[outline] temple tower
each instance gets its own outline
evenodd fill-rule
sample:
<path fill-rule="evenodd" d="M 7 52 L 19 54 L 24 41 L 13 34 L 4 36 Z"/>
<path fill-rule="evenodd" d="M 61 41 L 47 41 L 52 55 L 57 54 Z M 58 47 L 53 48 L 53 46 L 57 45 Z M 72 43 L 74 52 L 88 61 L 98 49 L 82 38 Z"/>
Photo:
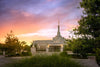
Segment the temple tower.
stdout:
<path fill-rule="evenodd" d="M 60 33 L 60 22 L 58 20 L 58 30 L 57 35 L 58 37 L 61 36 Z"/>

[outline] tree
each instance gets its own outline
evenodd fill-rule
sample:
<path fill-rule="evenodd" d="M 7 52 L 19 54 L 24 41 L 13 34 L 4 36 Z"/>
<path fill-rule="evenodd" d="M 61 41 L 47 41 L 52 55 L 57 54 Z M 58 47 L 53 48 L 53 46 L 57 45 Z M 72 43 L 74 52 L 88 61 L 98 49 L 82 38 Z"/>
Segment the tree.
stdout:
<path fill-rule="evenodd" d="M 68 39 L 67 39 L 65 43 L 67 44 L 65 45 L 64 46 L 63 51 L 71 51 L 71 46 L 70 41 L 72 40 Z"/>
<path fill-rule="evenodd" d="M 93 52 L 94 45 L 92 44 L 93 40 L 94 39 L 82 38 L 78 38 L 76 39 L 72 39 L 72 40 L 68 42 L 68 44 L 73 52 L 79 55 L 81 55 L 81 57 L 86 57 L 88 53 L 93 53 L 94 51 Z"/>
<path fill-rule="evenodd" d="M 5 56 L 5 52 L 7 48 L 6 48 L 5 44 L 1 43 L 0 44 L 0 50 L 1 50 L 3 55 Z"/>
<path fill-rule="evenodd" d="M 95 45 L 95 49 L 96 48 L 100 47 L 100 40 L 98 40 L 98 37 L 100 39 L 100 0 L 82 0 L 81 4 L 80 2 L 80 7 L 84 9 L 83 11 L 83 15 L 81 19 L 78 23 L 79 23 L 79 27 L 76 29 L 74 29 L 76 35 L 83 35 L 80 37 L 85 37 L 83 36 L 87 37 L 92 36 L 90 37 L 94 38 L 94 43 L 93 44 Z"/>
<path fill-rule="evenodd" d="M 83 13 L 84 14 L 81 19 L 78 23 L 79 23 L 79 27 L 76 29 L 74 30 L 77 31 L 76 34 L 86 35 L 90 35 L 95 38 L 99 37 L 100 35 L 100 0 L 82 0 L 81 4 L 80 2 L 80 7 L 83 8 L 84 8 Z"/>
<path fill-rule="evenodd" d="M 81 48 L 83 49 L 81 49 L 84 53 L 85 51 L 84 50 L 86 47 L 87 46 L 89 47 L 87 48 L 92 48 L 92 52 L 93 50 L 94 49 L 99 48 L 100 50 L 100 0 L 82 0 L 80 3 L 80 8 L 83 8 L 83 15 L 78 23 L 79 23 L 79 27 L 75 29 L 74 30 L 75 35 L 80 35 L 82 39 L 78 40 L 77 38 L 76 41 L 77 42 L 73 42 L 78 44 L 75 44 Z M 87 38 L 89 40 L 84 40 L 84 38 Z M 79 48 L 78 52 L 80 50 Z M 74 47 L 76 47 L 75 45 Z M 90 49 L 88 49 L 86 49 L 88 50 Z M 84 45 L 85 44 L 85 47 Z M 92 46 L 94 47 L 91 47 Z"/>
<path fill-rule="evenodd" d="M 31 46 L 26 45 L 26 42 L 24 41 L 21 42 L 22 47 L 21 52 L 23 56 L 30 56 L 31 54 L 31 49 L 30 51 Z"/>
<path fill-rule="evenodd" d="M 21 49 L 21 45 L 19 40 L 18 39 L 13 33 L 11 30 L 9 34 L 7 34 L 6 38 L 5 43 L 7 50 L 6 49 L 7 54 L 11 55 L 15 55 L 16 53 L 20 53 Z"/>
<path fill-rule="evenodd" d="M 0 50 L 3 51 L 4 49 L 3 50 L 3 45 L 4 44 L 0 43 Z"/>
<path fill-rule="evenodd" d="M 31 46 L 26 45 L 26 42 L 24 41 L 21 42 L 22 48 L 22 52 L 27 51 L 25 52 L 30 52 L 30 48 Z"/>

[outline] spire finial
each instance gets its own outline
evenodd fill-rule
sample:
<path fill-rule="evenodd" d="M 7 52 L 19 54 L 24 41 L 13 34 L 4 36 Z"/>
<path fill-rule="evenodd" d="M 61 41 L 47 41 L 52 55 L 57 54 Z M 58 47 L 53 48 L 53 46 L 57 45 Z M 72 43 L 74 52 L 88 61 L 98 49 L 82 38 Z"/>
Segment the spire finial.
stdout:
<path fill-rule="evenodd" d="M 60 21 L 58 16 L 58 25 L 60 25 Z"/>
<path fill-rule="evenodd" d="M 60 25 L 60 22 L 58 18 L 58 25 Z"/>

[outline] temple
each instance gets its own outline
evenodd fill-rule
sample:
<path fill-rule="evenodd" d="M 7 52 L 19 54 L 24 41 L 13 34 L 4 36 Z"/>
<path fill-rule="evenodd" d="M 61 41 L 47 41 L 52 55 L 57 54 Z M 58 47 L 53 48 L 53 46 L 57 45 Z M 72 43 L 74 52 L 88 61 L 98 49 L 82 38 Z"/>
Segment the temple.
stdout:
<path fill-rule="evenodd" d="M 58 20 L 58 28 L 57 35 L 55 37 L 54 36 L 52 40 L 39 40 L 33 41 L 33 46 L 32 44 L 31 51 L 33 55 L 35 53 L 33 52 L 40 51 L 53 52 L 62 52 L 63 50 L 63 46 L 66 45 L 66 39 L 65 38 L 61 36 L 60 31 L 60 25 Z"/>

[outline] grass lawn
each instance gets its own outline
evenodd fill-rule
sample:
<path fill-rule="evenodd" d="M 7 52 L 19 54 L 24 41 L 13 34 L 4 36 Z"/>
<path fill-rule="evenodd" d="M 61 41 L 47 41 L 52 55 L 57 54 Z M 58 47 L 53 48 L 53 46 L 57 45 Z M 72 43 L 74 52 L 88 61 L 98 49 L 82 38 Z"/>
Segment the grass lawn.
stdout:
<path fill-rule="evenodd" d="M 18 62 L 15 62 L 8 65 L 5 67 L 82 67 L 82 66 L 75 62 L 69 59 L 71 58 L 67 57 L 63 57 L 59 55 L 49 55 L 51 56 L 43 55 L 37 55 L 35 56 L 34 56 L 30 58 L 24 59 Z"/>

